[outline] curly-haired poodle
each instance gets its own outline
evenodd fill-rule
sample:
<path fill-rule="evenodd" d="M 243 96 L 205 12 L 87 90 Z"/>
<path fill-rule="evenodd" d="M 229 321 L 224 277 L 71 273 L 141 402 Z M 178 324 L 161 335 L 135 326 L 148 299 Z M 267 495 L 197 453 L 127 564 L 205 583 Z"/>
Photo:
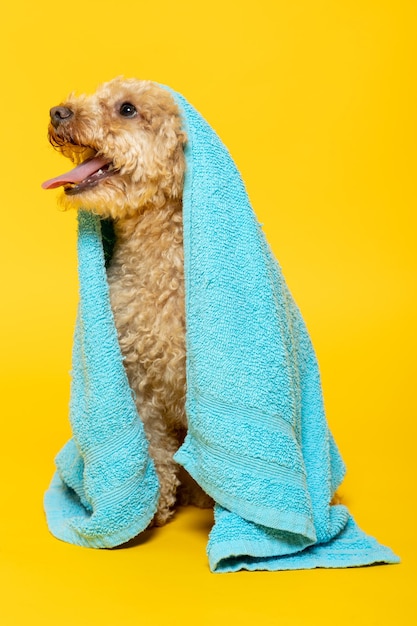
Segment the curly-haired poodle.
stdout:
<path fill-rule="evenodd" d="M 135 394 L 138 411 L 144 425 L 151 455 L 154 460 L 160 484 L 160 499 L 154 523 L 161 526 L 173 515 L 176 501 L 182 504 L 190 503 L 203 507 L 212 505 L 212 501 L 172 458 L 185 437 L 187 425 L 185 410 L 186 375 L 182 219 L 182 193 L 185 164 L 183 148 L 186 141 L 177 106 L 168 91 L 151 82 L 118 78 L 101 86 L 93 96 L 72 96 L 50 111 L 49 137 L 51 144 L 80 166 L 44 184 L 45 189 L 64 186 L 63 202 L 66 207 L 87 210 L 113 220 L 116 242 L 108 273 L 111 302 L 129 383 Z"/>

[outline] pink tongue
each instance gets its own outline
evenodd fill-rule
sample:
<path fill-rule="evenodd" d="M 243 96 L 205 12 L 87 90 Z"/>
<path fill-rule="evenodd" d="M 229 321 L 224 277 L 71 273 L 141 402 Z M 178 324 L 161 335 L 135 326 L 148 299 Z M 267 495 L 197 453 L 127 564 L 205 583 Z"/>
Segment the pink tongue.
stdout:
<path fill-rule="evenodd" d="M 80 183 L 111 161 L 108 160 L 101 157 L 93 157 L 95 158 L 88 159 L 70 171 L 58 177 L 45 181 L 42 185 L 42 189 L 53 189 L 69 183 Z"/>

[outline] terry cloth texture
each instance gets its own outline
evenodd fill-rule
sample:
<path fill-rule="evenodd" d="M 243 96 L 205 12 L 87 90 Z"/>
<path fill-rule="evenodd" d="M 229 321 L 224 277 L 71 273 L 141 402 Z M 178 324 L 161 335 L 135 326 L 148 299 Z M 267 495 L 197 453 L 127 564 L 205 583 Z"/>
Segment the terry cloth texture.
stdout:
<path fill-rule="evenodd" d="M 378 562 L 395 563 L 399 558 L 358 529 L 345 506 L 329 504 L 346 471 L 325 419 L 318 366 L 306 327 L 255 217 L 239 173 L 228 152 L 210 126 L 181 95 L 171 92 L 180 108 L 188 138 L 183 203 L 187 345 L 187 399 L 188 435 L 175 458 L 215 501 L 215 522 L 208 541 L 208 559 L 213 572 L 360 566 Z M 74 437 L 58 455 L 56 473 L 44 501 L 50 532 L 67 542 L 94 547 L 109 547 L 125 542 L 146 528 L 157 507 L 158 483 L 144 433 L 125 374 L 109 300 L 100 219 L 81 210 L 78 238 L 80 302 L 74 341 L 70 418 Z"/>

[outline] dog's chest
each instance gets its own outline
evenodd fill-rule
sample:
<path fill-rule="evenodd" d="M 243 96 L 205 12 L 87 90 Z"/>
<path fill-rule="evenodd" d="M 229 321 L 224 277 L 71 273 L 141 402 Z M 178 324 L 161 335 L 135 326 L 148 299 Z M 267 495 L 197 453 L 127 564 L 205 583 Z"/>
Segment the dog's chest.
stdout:
<path fill-rule="evenodd" d="M 115 224 L 116 242 L 113 258 L 108 270 L 108 278 L 111 302 L 122 351 L 126 360 L 139 360 L 146 369 L 153 360 L 162 358 L 168 362 L 170 353 L 184 352 L 184 287 L 182 225 L 181 213 L 171 208 L 171 210 L 150 211 L 139 217 Z"/>

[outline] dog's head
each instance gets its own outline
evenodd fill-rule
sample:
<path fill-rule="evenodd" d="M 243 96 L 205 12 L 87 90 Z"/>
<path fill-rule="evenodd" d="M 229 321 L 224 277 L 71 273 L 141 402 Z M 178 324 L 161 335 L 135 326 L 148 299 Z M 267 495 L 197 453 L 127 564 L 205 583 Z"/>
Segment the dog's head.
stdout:
<path fill-rule="evenodd" d="M 92 210 L 102 216 L 117 218 L 128 216 L 140 209 L 150 206 L 162 206 L 168 198 L 181 198 L 185 163 L 183 148 L 186 138 L 176 103 L 168 91 L 151 82 L 117 78 L 101 86 L 93 96 L 71 96 L 59 106 L 53 107 L 50 112 L 49 139 L 52 145 L 78 165 L 73 170 L 43 184 L 44 189 L 64 186 L 63 202 L 65 206 Z"/>

